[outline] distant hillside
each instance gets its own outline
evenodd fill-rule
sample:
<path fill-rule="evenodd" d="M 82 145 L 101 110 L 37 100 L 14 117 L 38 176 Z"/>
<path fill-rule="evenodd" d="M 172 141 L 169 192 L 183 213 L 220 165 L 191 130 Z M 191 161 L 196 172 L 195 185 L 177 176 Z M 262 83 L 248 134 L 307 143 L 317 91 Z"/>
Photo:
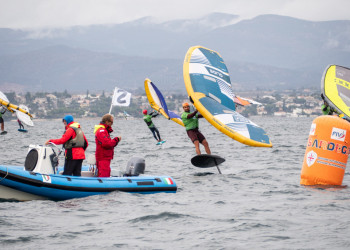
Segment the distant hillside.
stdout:
<path fill-rule="evenodd" d="M 349 67 L 350 21 L 312 22 L 288 17 L 273 15 L 263 15 L 250 20 L 239 21 L 239 16 L 219 13 L 214 13 L 199 19 L 193 20 L 178 20 L 162 23 L 156 23 L 149 17 L 122 24 L 105 26 L 101 25 L 63 29 L 27 31 L 4 29 L 0 29 L 0 90 L 12 86 L 24 91 L 55 90 L 61 91 L 65 89 L 74 91 L 99 90 L 108 90 L 116 86 L 132 89 L 142 87 L 145 76 L 156 82 L 158 87 L 185 92 L 182 74 L 182 63 L 188 48 L 195 45 L 201 45 L 217 51 L 222 55 L 227 65 L 236 89 L 248 90 L 253 88 L 266 89 L 287 89 L 301 87 L 319 87 L 323 71 L 328 64 L 338 64 Z"/>
<path fill-rule="evenodd" d="M 2 83 L 21 83 L 26 91 L 39 91 L 43 90 L 50 91 L 61 91 L 65 89 L 75 91 L 98 90 L 112 90 L 114 86 L 123 87 L 127 89 L 132 89 L 143 87 L 143 82 L 146 77 L 159 81 L 159 86 L 170 86 L 174 90 L 184 91 L 183 83 L 179 84 L 182 80 L 182 62 L 178 60 L 170 59 L 157 60 L 143 57 L 128 57 L 111 53 L 94 52 L 62 46 L 54 46 L 40 50 L 24 53 L 19 55 L 3 56 L 0 60 L 0 78 Z"/>

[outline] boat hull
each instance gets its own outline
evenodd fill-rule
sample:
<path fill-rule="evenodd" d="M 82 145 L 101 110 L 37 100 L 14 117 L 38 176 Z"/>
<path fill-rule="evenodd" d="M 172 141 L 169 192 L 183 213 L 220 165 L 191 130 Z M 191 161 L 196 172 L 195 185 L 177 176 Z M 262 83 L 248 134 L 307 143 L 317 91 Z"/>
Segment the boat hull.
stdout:
<path fill-rule="evenodd" d="M 110 177 L 106 178 L 92 177 L 82 177 L 58 175 L 48 175 L 26 171 L 23 167 L 15 166 L 0 166 L 0 199 L 28 200 L 39 199 L 62 200 L 85 197 L 95 195 L 107 194 L 114 191 L 118 191 L 147 194 L 148 193 L 156 193 L 160 192 L 175 193 L 177 189 L 176 183 L 171 176 L 145 176 L 123 177 Z"/>

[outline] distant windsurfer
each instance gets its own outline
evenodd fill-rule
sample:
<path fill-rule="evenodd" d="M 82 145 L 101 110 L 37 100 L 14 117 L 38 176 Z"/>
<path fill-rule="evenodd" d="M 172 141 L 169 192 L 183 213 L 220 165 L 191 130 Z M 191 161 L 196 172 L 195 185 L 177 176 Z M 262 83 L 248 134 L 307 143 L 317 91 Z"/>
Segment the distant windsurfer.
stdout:
<path fill-rule="evenodd" d="M 159 130 L 156 128 L 152 121 L 152 117 L 153 118 L 159 115 L 159 113 L 154 111 L 152 111 L 149 115 L 147 110 L 143 110 L 143 119 L 147 125 L 148 127 L 151 131 L 155 139 L 159 142 L 163 141 L 162 140 L 160 136 Z"/>
<path fill-rule="evenodd" d="M 0 118 L 1 130 L 1 134 L 5 133 L 4 126 L 4 121 L 2 117 L 2 116 L 6 111 L 7 109 L 2 106 L 0 108 Z"/>
<path fill-rule="evenodd" d="M 194 112 L 190 113 L 190 107 L 188 103 L 183 103 L 183 107 L 184 111 L 181 116 L 181 118 L 185 126 L 186 130 L 188 136 L 191 140 L 194 143 L 197 155 L 200 155 L 201 153 L 199 145 L 200 142 L 204 147 L 207 154 L 211 154 L 211 153 L 208 142 L 207 141 L 203 135 L 199 130 L 198 122 L 198 118 L 202 118 L 203 117 L 196 109 Z"/>
<path fill-rule="evenodd" d="M 127 112 L 125 110 L 124 113 L 124 117 L 127 121 L 127 117 L 129 116 Z"/>
<path fill-rule="evenodd" d="M 19 128 L 23 130 L 24 130 L 24 127 L 22 123 L 19 119 L 17 119 L 18 125 L 19 123 Z"/>

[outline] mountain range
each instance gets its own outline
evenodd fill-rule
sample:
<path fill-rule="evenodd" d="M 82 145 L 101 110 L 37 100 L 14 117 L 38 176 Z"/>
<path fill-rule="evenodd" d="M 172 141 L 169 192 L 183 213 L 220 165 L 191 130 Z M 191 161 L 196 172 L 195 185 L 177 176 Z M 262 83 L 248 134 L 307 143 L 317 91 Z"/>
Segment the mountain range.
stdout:
<path fill-rule="evenodd" d="M 0 28 L 0 89 L 5 92 L 13 90 L 21 92 L 28 91 L 61 91 L 65 90 L 77 92 L 111 90 L 116 86 L 129 90 L 143 88 L 143 82 L 146 77 L 150 78 L 161 90 L 185 92 L 182 73 L 182 66 L 185 54 L 191 46 L 200 45 L 218 51 L 225 61 L 235 90 L 263 89 L 262 90 L 276 89 L 319 88 L 322 75 L 327 65 L 334 64 L 350 67 L 350 21 L 343 20 L 315 22 L 277 15 L 263 15 L 247 20 L 241 20 L 239 16 L 221 13 L 213 13 L 200 19 L 188 20 L 177 20 L 159 23 L 151 17 L 147 17 L 121 24 L 82 26 L 60 29 L 22 30 Z"/>

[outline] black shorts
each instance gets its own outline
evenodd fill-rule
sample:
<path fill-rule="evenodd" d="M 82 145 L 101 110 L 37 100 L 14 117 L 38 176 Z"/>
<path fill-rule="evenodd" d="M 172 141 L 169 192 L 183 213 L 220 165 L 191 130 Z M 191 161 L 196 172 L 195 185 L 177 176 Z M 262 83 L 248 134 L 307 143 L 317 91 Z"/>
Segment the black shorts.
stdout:
<path fill-rule="evenodd" d="M 0 117 L 0 123 L 4 123 L 4 121 L 2 117 Z"/>
<path fill-rule="evenodd" d="M 201 144 L 204 139 L 205 141 L 205 138 L 203 134 L 198 130 L 198 128 L 190 130 L 188 130 L 186 131 L 188 136 L 191 140 L 193 142 L 197 140 L 198 140 Z"/>

